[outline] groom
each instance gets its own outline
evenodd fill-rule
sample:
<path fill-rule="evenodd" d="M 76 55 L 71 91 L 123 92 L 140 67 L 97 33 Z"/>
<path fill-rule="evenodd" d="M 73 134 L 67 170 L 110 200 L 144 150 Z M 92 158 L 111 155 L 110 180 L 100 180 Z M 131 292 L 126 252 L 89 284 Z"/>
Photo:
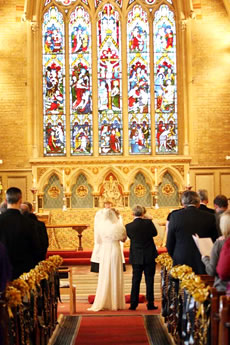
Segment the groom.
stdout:
<path fill-rule="evenodd" d="M 157 231 L 152 221 L 148 219 L 143 219 L 143 208 L 139 205 L 137 205 L 132 209 L 134 218 L 133 222 L 126 225 L 127 234 L 131 241 L 130 250 L 129 260 L 132 265 L 133 273 L 132 279 L 131 300 L 130 310 L 134 310 L 138 307 L 140 286 L 142 276 L 143 271 L 145 276 L 146 287 L 147 309 L 150 310 L 154 310 L 158 308 L 158 307 L 154 305 L 154 286 L 155 264 L 155 259 L 158 255 L 153 238 L 153 237 L 157 235 Z"/>

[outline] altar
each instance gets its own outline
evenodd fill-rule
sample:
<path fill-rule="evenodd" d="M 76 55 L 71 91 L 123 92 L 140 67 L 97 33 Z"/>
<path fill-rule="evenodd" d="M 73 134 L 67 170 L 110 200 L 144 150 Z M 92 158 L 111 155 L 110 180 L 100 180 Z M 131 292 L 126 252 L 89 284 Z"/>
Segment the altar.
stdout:
<path fill-rule="evenodd" d="M 69 209 L 64 211 L 60 209 L 53 209 L 46 213 L 45 218 L 42 213 L 38 213 L 38 218 L 43 221 L 45 221 L 49 238 L 49 251 L 56 250 L 78 250 L 79 246 L 79 234 L 74 227 L 84 225 L 85 228 L 82 234 L 81 241 L 81 246 L 83 249 L 92 250 L 94 245 L 94 217 L 99 208 L 94 208 L 90 209 Z M 147 213 L 153 217 L 153 221 L 159 234 L 153 239 L 158 247 L 162 247 L 164 243 L 165 233 L 165 225 L 167 216 L 170 211 L 168 208 L 161 208 L 157 209 L 153 208 L 147 208 Z M 121 208 L 119 211 L 123 220 L 124 225 L 132 221 L 133 219 L 132 210 L 129 208 Z M 129 239 L 124 243 L 124 248 L 129 248 Z"/>

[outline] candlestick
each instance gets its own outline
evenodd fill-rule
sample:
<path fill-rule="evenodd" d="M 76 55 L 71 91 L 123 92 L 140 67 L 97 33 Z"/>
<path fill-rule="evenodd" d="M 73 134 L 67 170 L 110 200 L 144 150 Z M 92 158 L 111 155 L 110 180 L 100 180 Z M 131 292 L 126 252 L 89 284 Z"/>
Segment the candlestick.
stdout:
<path fill-rule="evenodd" d="M 159 185 L 158 184 L 157 175 L 157 168 L 155 168 L 155 186 Z"/>

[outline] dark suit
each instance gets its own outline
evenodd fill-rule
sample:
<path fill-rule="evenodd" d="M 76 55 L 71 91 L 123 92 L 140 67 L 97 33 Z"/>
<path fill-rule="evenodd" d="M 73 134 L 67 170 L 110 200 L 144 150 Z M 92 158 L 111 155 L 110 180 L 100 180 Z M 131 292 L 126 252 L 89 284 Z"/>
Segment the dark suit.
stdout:
<path fill-rule="evenodd" d="M 214 242 L 218 236 L 215 219 L 215 216 L 207 212 L 201 211 L 197 208 L 192 205 L 172 214 L 170 218 L 166 247 L 167 247 L 169 253 L 173 260 L 173 265 L 182 265 L 184 264 L 190 266 L 196 274 L 206 274 L 205 267 L 201 260 L 201 256 L 199 251 L 191 235 L 199 234 L 197 235 L 202 238 L 207 237 L 211 237 Z"/>
<path fill-rule="evenodd" d="M 131 306 L 137 307 L 139 298 L 140 284 L 142 277 L 143 270 L 145 275 L 146 289 L 146 297 L 149 304 L 153 304 L 154 300 L 154 294 L 153 287 L 154 283 L 155 265 L 155 259 L 158 255 L 153 239 L 153 237 L 157 235 L 157 231 L 152 221 L 148 219 L 136 218 L 135 217 L 134 221 L 126 225 L 127 234 L 131 241 L 130 250 L 129 260 L 132 265 L 133 271 L 132 283 L 131 298 Z"/>
<path fill-rule="evenodd" d="M 209 212 L 210 213 L 215 214 L 215 210 L 211 208 L 209 208 L 205 205 L 204 204 L 200 204 L 200 205 L 199 209 L 203 211 Z"/>
<path fill-rule="evenodd" d="M 35 226 L 38 232 L 38 236 L 40 241 L 41 257 L 38 258 L 38 261 L 44 260 L 46 259 L 46 255 L 49 244 L 48 236 L 46 227 L 44 222 L 38 220 L 37 216 L 33 213 L 28 213 L 27 216 L 35 222 Z"/>
<path fill-rule="evenodd" d="M 25 216 L 22 215 L 18 209 L 7 209 L 7 211 L 0 215 L 0 240 L 6 247 L 9 258 L 12 268 L 12 279 L 18 278 L 22 273 L 27 272 L 35 266 L 39 262 L 38 258 L 42 255 L 41 253 L 40 244 L 37 231 L 36 231 L 34 222 Z"/>

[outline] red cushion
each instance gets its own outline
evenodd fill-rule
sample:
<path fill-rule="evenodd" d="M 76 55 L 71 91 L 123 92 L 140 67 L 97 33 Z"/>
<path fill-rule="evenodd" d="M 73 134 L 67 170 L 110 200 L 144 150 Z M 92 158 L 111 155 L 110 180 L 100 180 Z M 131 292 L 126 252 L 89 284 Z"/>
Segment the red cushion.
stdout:
<path fill-rule="evenodd" d="M 93 304 L 95 297 L 95 295 L 90 295 L 89 294 L 88 299 L 89 304 Z M 146 299 L 144 295 L 139 295 L 139 303 L 143 303 L 147 300 Z M 126 295 L 125 298 L 125 303 L 130 303 L 130 295 Z"/>

